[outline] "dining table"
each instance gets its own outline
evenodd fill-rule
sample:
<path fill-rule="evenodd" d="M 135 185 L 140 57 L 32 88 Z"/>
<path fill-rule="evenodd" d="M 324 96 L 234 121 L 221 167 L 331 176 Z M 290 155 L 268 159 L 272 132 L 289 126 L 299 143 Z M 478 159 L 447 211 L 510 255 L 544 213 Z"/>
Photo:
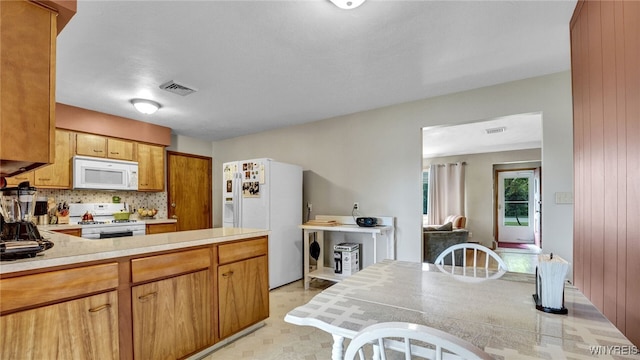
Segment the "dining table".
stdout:
<path fill-rule="evenodd" d="M 538 310 L 534 298 L 536 290 L 536 275 L 503 271 L 465 268 L 394 260 L 383 260 L 367 267 L 322 291 L 305 304 L 295 308 L 286 314 L 284 321 L 301 326 L 312 326 L 331 334 L 333 338 L 332 360 L 343 359 L 344 339 L 351 339 L 360 331 L 370 325 L 383 322 L 408 322 L 424 325 L 444 331 L 471 343 L 498 359 L 626 359 L 638 359 L 640 355 L 637 348 L 575 287 L 567 282 L 564 286 L 564 305 L 566 315 Z"/>

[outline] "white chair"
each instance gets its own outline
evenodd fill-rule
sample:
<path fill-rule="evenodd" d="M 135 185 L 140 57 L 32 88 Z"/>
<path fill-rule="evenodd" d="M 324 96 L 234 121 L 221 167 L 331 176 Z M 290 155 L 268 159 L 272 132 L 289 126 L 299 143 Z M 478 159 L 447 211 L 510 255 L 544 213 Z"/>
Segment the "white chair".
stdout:
<path fill-rule="evenodd" d="M 478 268 L 481 267 L 488 271 L 491 258 L 497 262 L 498 270 L 508 271 L 507 266 L 503 259 L 501 259 L 499 255 L 492 250 L 484 246 L 474 243 L 462 243 L 453 245 L 446 249 L 438 256 L 434 262 L 437 265 L 444 265 L 447 256 L 451 255 L 451 265 L 455 267 L 456 265 L 456 257 L 455 255 L 456 251 L 461 251 L 462 255 L 462 264 L 458 264 L 458 266 Z M 473 250 L 473 259 L 471 265 L 467 264 L 467 250 Z M 479 266 L 479 254 L 485 253 L 484 266 Z"/>
<path fill-rule="evenodd" d="M 344 360 L 354 360 L 357 353 L 360 360 L 364 360 L 364 349 L 372 353 L 372 359 L 386 360 L 389 354 L 393 360 L 400 357 L 393 356 L 404 353 L 404 359 L 408 360 L 417 358 L 437 360 L 444 359 L 493 359 L 490 355 L 467 341 L 437 329 L 421 325 L 402 322 L 386 322 L 369 326 L 360 331 L 351 341 L 345 353 Z M 368 350 L 370 344 L 372 349 Z"/>

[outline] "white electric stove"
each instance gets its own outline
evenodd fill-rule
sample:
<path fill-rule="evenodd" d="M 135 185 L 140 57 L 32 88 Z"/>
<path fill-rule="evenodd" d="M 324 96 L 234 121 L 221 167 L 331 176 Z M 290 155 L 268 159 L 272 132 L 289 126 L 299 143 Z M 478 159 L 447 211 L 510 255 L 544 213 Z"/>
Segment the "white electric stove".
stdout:
<path fill-rule="evenodd" d="M 132 220 L 115 220 L 113 214 L 123 210 L 127 211 L 125 204 L 103 203 L 88 203 L 72 204 L 69 205 L 69 214 L 70 224 L 77 224 L 81 226 L 81 237 L 91 239 L 101 239 L 140 235 L 145 235 L 146 231 L 146 225 L 144 221 Z M 87 212 L 91 214 L 94 219 L 90 221 L 83 221 L 83 217 Z"/>

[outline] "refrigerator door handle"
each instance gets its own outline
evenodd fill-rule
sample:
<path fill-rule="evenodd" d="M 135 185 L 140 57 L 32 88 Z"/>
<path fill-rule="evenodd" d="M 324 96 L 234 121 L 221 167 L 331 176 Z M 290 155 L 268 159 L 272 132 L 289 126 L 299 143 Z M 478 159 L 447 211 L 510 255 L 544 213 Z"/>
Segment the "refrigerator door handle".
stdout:
<path fill-rule="evenodd" d="M 241 210 L 242 202 L 242 177 L 241 173 L 234 173 L 233 192 L 233 227 L 242 227 L 242 223 L 241 219 L 242 209 Z"/>

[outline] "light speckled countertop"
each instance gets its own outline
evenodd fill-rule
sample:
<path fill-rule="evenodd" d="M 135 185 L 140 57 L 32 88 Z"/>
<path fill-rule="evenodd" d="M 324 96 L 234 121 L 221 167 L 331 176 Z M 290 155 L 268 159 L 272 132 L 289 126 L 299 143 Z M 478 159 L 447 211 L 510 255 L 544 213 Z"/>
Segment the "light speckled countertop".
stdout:
<path fill-rule="evenodd" d="M 148 253 L 178 249 L 268 235 L 270 231 L 261 229 L 231 228 L 220 228 L 186 231 L 108 239 L 92 240 L 61 234 L 47 230 L 51 226 L 39 227 L 40 233 L 43 237 L 53 242 L 54 246 L 32 258 L 0 262 L 0 274 L 5 274 L 22 271 L 65 265 L 116 258 L 120 257 L 140 255 Z M 66 226 L 67 229 L 77 225 L 56 225 L 60 226 Z"/>
<path fill-rule="evenodd" d="M 65 230 L 80 229 L 82 225 L 74 224 L 54 224 L 50 225 L 38 225 L 38 229 L 48 231 Z M 139 219 L 133 218 L 133 220 L 137 220 L 146 224 L 152 224 L 174 223 L 178 221 L 175 219 Z"/>

